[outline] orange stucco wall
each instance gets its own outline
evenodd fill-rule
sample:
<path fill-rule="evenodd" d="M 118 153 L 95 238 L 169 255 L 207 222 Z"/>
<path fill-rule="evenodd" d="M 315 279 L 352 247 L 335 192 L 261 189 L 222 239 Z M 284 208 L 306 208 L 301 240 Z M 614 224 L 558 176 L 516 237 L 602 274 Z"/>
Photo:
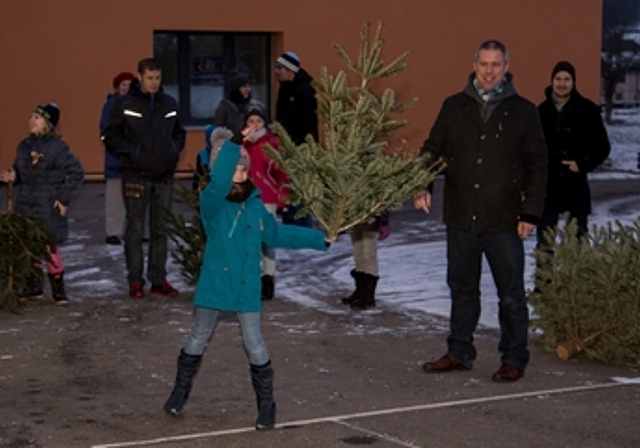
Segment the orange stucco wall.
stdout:
<path fill-rule="evenodd" d="M 121 70 L 134 70 L 139 59 L 153 54 L 153 30 L 243 31 L 272 32 L 275 36 L 275 51 L 293 50 L 301 57 L 303 66 L 315 77 L 323 65 L 334 71 L 342 68 L 341 61 L 329 45 L 333 42 L 340 42 L 354 55 L 357 49 L 360 29 L 365 20 L 375 25 L 382 20 L 384 25 L 385 57 L 390 60 L 405 50 L 412 51 L 408 69 L 390 82 L 402 98 L 419 97 L 421 103 L 406 114 L 410 125 L 401 132 L 411 147 L 420 146 L 444 97 L 462 88 L 472 67 L 473 52 L 479 43 L 488 38 L 501 39 L 511 52 L 511 69 L 519 92 L 536 103 L 542 99 L 542 90 L 548 84 L 551 67 L 558 59 L 570 59 L 577 68 L 578 88 L 592 99 L 598 98 L 602 0 L 596 0 L 299 0 L 240 0 L 228 1 L 206 0 L 96 0 L 32 1 L 0 0 L 0 168 L 11 164 L 17 142 L 26 136 L 26 126 L 30 110 L 39 102 L 56 101 L 62 110 L 60 130 L 89 173 L 100 174 L 103 168 L 103 147 L 98 138 L 99 114 L 114 75 Z M 180 163 L 182 169 L 193 161 L 202 141 L 202 130 L 189 130 L 187 146 Z"/>

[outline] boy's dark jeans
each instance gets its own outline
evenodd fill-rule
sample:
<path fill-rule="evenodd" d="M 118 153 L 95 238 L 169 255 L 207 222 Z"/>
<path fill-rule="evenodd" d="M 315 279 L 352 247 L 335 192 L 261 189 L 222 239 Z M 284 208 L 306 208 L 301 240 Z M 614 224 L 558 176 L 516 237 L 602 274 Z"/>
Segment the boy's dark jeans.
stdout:
<path fill-rule="evenodd" d="M 125 241 L 125 257 L 129 283 L 136 282 L 144 283 L 143 274 L 144 269 L 143 250 L 143 238 L 148 209 L 150 218 L 147 277 L 152 284 L 160 284 L 166 277 L 167 239 L 164 225 L 166 211 L 171 209 L 173 190 L 172 192 L 173 181 L 156 182 L 145 180 L 128 178 L 123 180 L 123 191 L 126 214 Z"/>

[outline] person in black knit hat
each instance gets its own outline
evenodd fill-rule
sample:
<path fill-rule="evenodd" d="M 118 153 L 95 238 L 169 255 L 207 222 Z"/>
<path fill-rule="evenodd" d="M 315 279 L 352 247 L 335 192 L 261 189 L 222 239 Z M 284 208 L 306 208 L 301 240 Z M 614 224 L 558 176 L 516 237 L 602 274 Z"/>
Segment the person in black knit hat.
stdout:
<path fill-rule="evenodd" d="M 280 123 L 295 144 L 300 145 L 304 142 L 307 136 L 311 136 L 314 140 L 318 141 L 318 125 L 316 92 L 312 85 L 313 78 L 302 68 L 300 59 L 295 52 L 288 51 L 279 56 L 275 63 L 275 75 L 279 83 L 276 110 L 276 121 Z M 295 218 L 300 209 L 301 205 L 285 207 L 282 217 L 283 222 L 302 226 L 311 227 L 312 221 L 310 214 L 301 218 Z"/>
<path fill-rule="evenodd" d="M 537 238 L 538 246 L 544 245 L 545 230 L 558 225 L 559 215 L 569 212 L 571 218 L 576 218 L 579 236 L 587 234 L 588 222 L 587 216 L 591 211 L 591 197 L 587 174 L 595 169 L 609 156 L 610 144 L 600 113 L 599 106 L 579 93 L 576 88 L 576 70 L 569 61 L 560 61 L 553 68 L 551 74 L 551 84 L 545 90 L 546 99 L 538 107 L 548 149 L 548 175 L 544 211 L 537 230 Z"/>

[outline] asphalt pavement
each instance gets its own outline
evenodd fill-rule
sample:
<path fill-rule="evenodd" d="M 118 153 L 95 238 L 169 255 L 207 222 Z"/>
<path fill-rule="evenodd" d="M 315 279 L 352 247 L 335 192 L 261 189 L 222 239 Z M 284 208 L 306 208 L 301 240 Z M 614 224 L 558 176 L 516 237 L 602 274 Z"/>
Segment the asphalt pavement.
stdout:
<path fill-rule="evenodd" d="M 636 368 L 604 365 L 580 357 L 564 362 L 532 344 L 532 359 L 524 378 L 513 384 L 493 383 L 489 376 L 499 366 L 498 331 L 485 330 L 477 332 L 478 359 L 472 371 L 428 375 L 420 369 L 423 362 L 438 358 L 445 351 L 446 322 L 436 317 L 399 315 L 384 309 L 361 313 L 329 313 L 279 298 L 265 305 L 263 329 L 276 372 L 275 392 L 278 405 L 278 427 L 268 432 L 254 431 L 255 405 L 237 322 L 232 314 L 223 319 L 209 348 L 182 418 L 165 416 L 161 407 L 172 386 L 176 356 L 192 323 L 190 293 L 172 299 L 148 297 L 135 302 L 121 289 L 94 298 L 87 292 L 101 285 L 98 274 L 91 283 L 68 280 L 69 294 L 79 299 L 68 308 L 60 310 L 47 301 L 35 302 L 22 316 L 0 312 L 0 447 L 239 447 L 578 447 L 591 448 L 640 446 L 640 374 Z M 82 243 L 86 268 L 124 281 L 123 261 L 104 251 L 103 183 L 85 183 L 71 210 L 72 226 L 80 230 L 81 241 L 69 241 L 70 250 Z M 625 197 L 623 208 L 640 207 L 640 180 L 591 182 L 595 203 Z M 408 204 L 394 215 L 394 222 L 411 222 L 426 218 Z M 441 198 L 437 195 L 431 219 L 439 219 Z M 308 291 L 313 300 L 328 300 L 316 291 Z M 183 204 L 175 203 L 175 210 L 188 213 Z"/>

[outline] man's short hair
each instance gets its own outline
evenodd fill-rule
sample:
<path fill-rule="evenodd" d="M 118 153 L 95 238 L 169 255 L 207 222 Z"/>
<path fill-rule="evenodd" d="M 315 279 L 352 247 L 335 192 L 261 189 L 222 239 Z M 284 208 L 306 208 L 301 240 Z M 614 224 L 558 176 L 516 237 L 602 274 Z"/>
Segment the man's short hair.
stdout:
<path fill-rule="evenodd" d="M 153 58 L 145 58 L 141 60 L 140 60 L 138 64 L 138 72 L 141 76 L 146 71 L 156 71 L 161 70 L 161 68 L 157 61 Z"/>
<path fill-rule="evenodd" d="M 495 39 L 491 39 L 485 41 L 481 43 L 475 53 L 475 60 L 477 61 L 480 51 L 485 50 L 497 50 L 503 53 L 505 62 L 509 62 L 509 54 L 505 45 L 500 41 Z"/>

